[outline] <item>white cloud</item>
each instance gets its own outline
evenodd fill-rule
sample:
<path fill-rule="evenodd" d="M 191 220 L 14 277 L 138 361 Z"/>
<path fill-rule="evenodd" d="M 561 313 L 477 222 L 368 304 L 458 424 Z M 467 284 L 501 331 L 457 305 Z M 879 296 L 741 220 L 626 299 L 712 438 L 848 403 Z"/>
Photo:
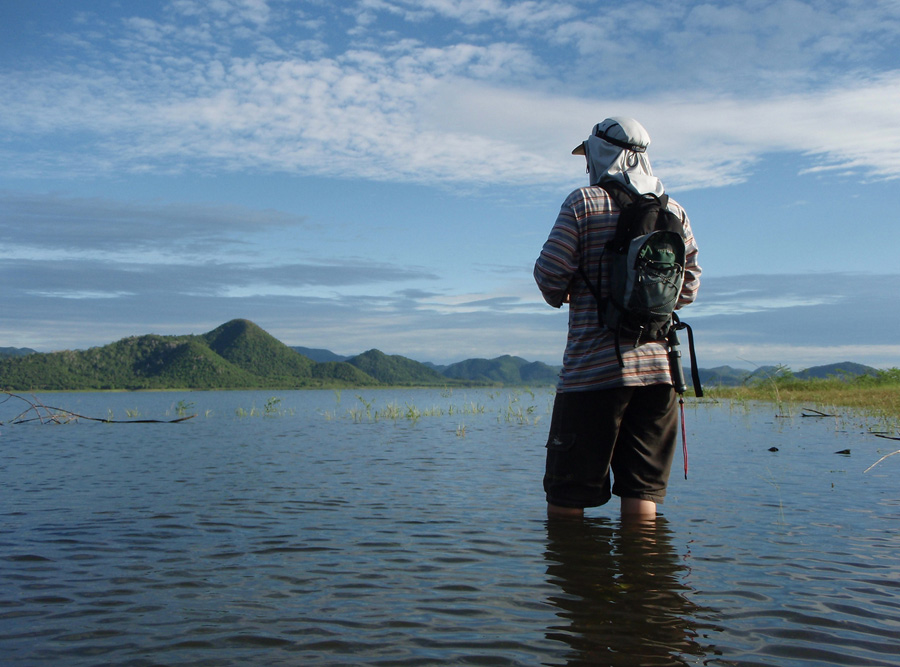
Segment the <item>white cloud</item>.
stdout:
<path fill-rule="evenodd" d="M 458 21 L 466 25 L 471 26 L 487 22 L 500 22 L 516 28 L 535 27 L 542 27 L 572 18 L 578 13 L 573 5 L 561 2 L 544 2 L 529 0 L 522 2 L 508 2 L 501 0 L 401 0 L 390 3 L 379 0 L 370 3 L 364 0 L 363 5 L 401 15 L 409 21 L 421 21 L 434 15 Z"/>
<path fill-rule="evenodd" d="M 120 90 L 112 98 L 93 95 L 95 83 L 76 76 L 48 77 L 46 85 L 9 81 L 11 94 L 1 123 L 10 131 L 39 135 L 62 131 L 101 143 L 86 168 L 164 171 L 185 169 L 193 163 L 328 175 L 345 175 L 349 163 L 335 157 L 352 158 L 352 169 L 366 179 L 420 182 L 439 180 L 474 183 L 557 183 L 572 178 L 567 152 L 605 110 L 637 116 L 651 129 L 653 160 L 681 188 L 727 184 L 742 181 L 760 156 L 773 153 L 808 155 L 798 169 L 842 168 L 861 171 L 871 178 L 896 178 L 900 173 L 900 120 L 892 111 L 900 106 L 900 72 L 819 92 L 761 99 L 709 98 L 653 101 L 568 99 L 535 91 L 499 89 L 431 72 L 437 55 L 430 49 L 410 53 L 396 61 L 340 63 L 331 60 L 283 63 L 231 62 L 223 86 L 214 66 L 206 87 L 221 86 L 212 93 L 199 96 L 175 95 L 143 101 Z M 81 161 L 82 151 L 60 151 L 54 156 L 39 154 L 43 169 L 52 158 L 64 170 Z M 451 53 L 446 69 L 464 68 L 479 60 L 475 52 Z M 13 154 L 6 148 L 8 171 L 23 163 L 37 169 L 34 155 Z"/>
<path fill-rule="evenodd" d="M 26 295 L 41 298 L 51 298 L 81 300 L 114 299 L 129 296 L 134 296 L 134 294 L 129 292 L 115 291 L 96 291 L 74 290 L 48 291 L 39 291 L 25 290 Z"/>
<path fill-rule="evenodd" d="M 267 0 L 205 0 L 201 2 L 194 0 L 170 0 L 169 5 L 174 11 L 186 16 L 225 20 L 230 24 L 249 23 L 263 26 L 270 18 L 270 8 Z"/>
<path fill-rule="evenodd" d="M 777 0 L 769 2 L 695 3 L 640 0 L 605 8 L 602 12 L 550 27 L 558 44 L 576 43 L 585 65 L 577 70 L 587 80 L 593 69 L 595 85 L 614 90 L 620 87 L 609 73 L 625 71 L 631 79 L 619 76 L 630 92 L 664 89 L 675 92 L 709 89 L 737 94 L 751 90 L 767 96 L 778 90 L 811 90 L 847 73 L 876 65 L 876 69 L 895 67 L 900 7 L 890 0 L 860 4 L 835 1 L 802 2 L 797 0 Z"/>
<path fill-rule="evenodd" d="M 875 3 L 861 12 L 848 12 L 836 3 L 817 4 L 782 0 L 761 10 L 748 4 L 725 7 L 640 2 L 604 11 L 602 19 L 588 20 L 573 5 L 538 2 L 443 0 L 362 3 L 367 12 L 402 12 L 408 20 L 435 17 L 473 28 L 489 21 L 509 27 L 511 40 L 498 42 L 488 33 L 459 33 L 444 46 L 426 41 L 435 27 L 387 39 L 369 39 L 325 57 L 299 53 L 296 43 L 321 43 L 317 35 L 289 36 L 276 30 L 273 11 L 284 20 L 287 6 L 247 0 L 200 3 L 178 0 L 169 6 L 189 23 L 135 16 L 104 26 L 111 40 L 94 39 L 78 68 L 64 59 L 40 72 L 10 70 L 0 74 L 1 129 L 17 139 L 0 144 L 0 154 L 7 174 L 68 173 L 178 173 L 188 169 L 258 170 L 343 177 L 349 168 L 361 178 L 402 182 L 446 182 L 476 184 L 544 184 L 555 188 L 573 176 L 568 151 L 601 116 L 622 114 L 638 116 L 655 137 L 651 156 L 670 184 L 685 188 L 731 184 L 745 179 L 762 155 L 805 155 L 797 170 L 854 169 L 873 179 L 900 176 L 900 70 L 878 68 L 878 54 L 860 55 L 855 69 L 822 67 L 843 40 L 883 35 L 900 17 L 896 4 Z M 584 55 L 606 79 L 566 71 L 570 63 L 519 31 L 528 23 L 577 36 L 587 30 L 606 31 L 606 39 L 591 39 Z M 691 53 L 704 62 L 715 60 L 721 46 L 708 44 L 719 35 L 730 50 L 724 72 L 703 74 L 703 63 L 682 63 L 684 69 L 701 77 L 629 96 L 627 82 L 640 79 L 660 58 L 665 64 Z M 733 86 L 750 67 L 756 76 L 774 69 L 774 61 L 792 63 L 803 85 Z M 647 53 L 628 67 L 600 67 L 592 52 L 627 57 L 620 49 L 636 28 Z M 692 49 L 676 49 L 644 39 L 655 29 L 666 39 L 692 44 Z M 243 40 L 234 24 L 253 30 Z M 292 16 L 289 24 L 309 22 L 305 16 Z M 609 31 L 609 25 L 633 29 Z"/>
<path fill-rule="evenodd" d="M 780 309 L 836 304 L 841 301 L 842 297 L 831 295 L 769 294 L 771 295 L 736 299 L 718 303 L 714 302 L 710 303 L 702 300 L 698 303 L 691 306 L 688 317 L 692 319 L 740 315 L 746 315 Z"/>

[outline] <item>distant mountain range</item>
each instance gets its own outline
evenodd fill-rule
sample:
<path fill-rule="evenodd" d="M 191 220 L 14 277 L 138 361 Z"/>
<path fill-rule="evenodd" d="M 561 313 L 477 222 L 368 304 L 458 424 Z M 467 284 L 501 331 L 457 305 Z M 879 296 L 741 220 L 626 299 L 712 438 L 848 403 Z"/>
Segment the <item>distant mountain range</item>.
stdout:
<path fill-rule="evenodd" d="M 0 358 L 7 357 L 25 356 L 30 354 L 34 354 L 37 352 L 35 350 L 28 348 L 0 347 Z"/>
<path fill-rule="evenodd" d="M 470 359 L 448 365 L 438 365 L 428 362 L 418 362 L 406 359 L 417 366 L 423 366 L 434 371 L 433 377 L 437 377 L 489 384 L 510 384 L 515 385 L 556 384 L 559 369 L 540 362 L 529 362 L 516 356 L 504 355 L 493 359 Z M 340 356 L 328 350 L 295 346 L 291 348 L 316 362 L 337 361 L 353 362 L 360 357 Z M 405 357 L 391 357 L 398 360 Z"/>
<path fill-rule="evenodd" d="M 474 378 L 445 374 L 436 368 L 398 355 L 387 355 L 374 349 L 352 357 L 341 357 L 325 350 L 294 349 L 281 342 L 250 321 L 238 318 L 202 335 L 169 336 L 149 335 L 130 337 L 108 345 L 87 350 L 44 353 L 9 348 L 0 357 L 0 390 L 10 391 L 120 389 L 221 389 L 404 386 L 473 386 L 497 384 L 553 384 L 558 371 L 544 364 L 532 363 L 512 357 L 502 357 L 496 361 L 497 371 Z"/>
<path fill-rule="evenodd" d="M 721 366 L 709 369 L 700 368 L 699 373 L 702 386 L 735 386 L 765 381 L 791 371 L 782 367 L 774 366 L 763 366 L 751 371 L 743 369 L 736 369 L 729 366 Z M 878 375 L 878 370 L 872 367 L 852 362 L 841 362 L 821 366 L 811 367 L 796 373 L 792 373 L 793 377 L 804 380 L 809 379 L 826 379 L 834 377 L 855 377 L 863 375 Z"/>
<path fill-rule="evenodd" d="M 237 318 L 203 335 L 170 336 L 148 335 L 126 338 L 108 345 L 87 350 L 39 353 L 27 348 L 0 348 L 0 391 L 118 389 L 162 389 L 313 388 L 317 387 L 551 385 L 557 382 L 558 368 L 508 355 L 490 359 L 471 359 L 444 366 L 420 362 L 398 355 L 388 355 L 374 349 L 355 356 L 342 356 L 325 349 L 287 346 L 250 321 Z M 764 367 L 751 371 L 724 366 L 699 370 L 703 386 L 732 386 L 764 380 L 786 370 L 779 367 Z M 793 375 L 799 378 L 823 378 L 845 375 L 877 374 L 877 369 L 850 362 L 810 368 Z"/>

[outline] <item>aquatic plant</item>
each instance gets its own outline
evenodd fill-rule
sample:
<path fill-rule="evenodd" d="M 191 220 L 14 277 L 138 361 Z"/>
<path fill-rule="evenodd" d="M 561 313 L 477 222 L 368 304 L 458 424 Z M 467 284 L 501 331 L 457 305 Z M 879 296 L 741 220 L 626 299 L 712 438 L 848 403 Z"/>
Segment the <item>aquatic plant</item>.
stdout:
<path fill-rule="evenodd" d="M 280 397 L 269 397 L 261 411 L 254 403 L 249 410 L 242 407 L 235 408 L 235 415 L 240 418 L 265 416 L 266 417 L 277 417 L 294 414 L 294 409 L 284 409 L 280 407 L 282 400 Z"/>
<path fill-rule="evenodd" d="M 402 411 L 396 402 L 392 402 L 387 404 L 384 408 L 376 413 L 376 419 L 381 418 L 396 420 L 402 417 Z"/>
<path fill-rule="evenodd" d="M 185 416 L 189 410 L 190 410 L 194 407 L 194 403 L 183 400 L 179 400 L 174 406 L 175 412 L 178 416 Z"/>
<path fill-rule="evenodd" d="M 365 413 L 367 418 L 371 419 L 372 415 L 371 409 L 375 402 L 374 398 L 370 401 L 366 401 L 361 395 L 357 395 L 357 399 L 365 406 Z"/>
<path fill-rule="evenodd" d="M 517 394 L 511 394 L 508 398 L 508 402 L 505 413 L 505 418 L 507 422 L 513 422 L 521 424 L 528 424 L 533 422 L 536 425 L 539 418 L 532 417 L 537 409 L 537 405 L 530 405 L 524 408 L 520 402 L 520 396 Z M 533 392 L 529 392 L 532 398 L 534 398 Z M 502 416 L 498 414 L 498 422 Z"/>
<path fill-rule="evenodd" d="M 278 397 L 270 397 L 267 401 L 264 407 L 264 414 L 268 417 L 285 415 L 285 411 L 279 407 L 281 403 L 282 399 Z"/>
<path fill-rule="evenodd" d="M 414 423 L 422 419 L 447 416 L 456 417 L 484 415 L 488 413 L 495 414 L 498 420 L 510 423 L 536 425 L 541 419 L 539 399 L 533 390 L 525 388 L 513 391 L 507 394 L 507 405 L 499 406 L 487 404 L 466 398 L 461 403 L 451 402 L 445 406 L 436 404 L 424 407 L 408 401 L 401 404 L 396 400 L 392 400 L 380 406 L 376 406 L 376 399 L 357 395 L 357 404 L 346 409 L 344 414 L 347 419 L 356 423 L 375 422 L 386 420 L 396 421 L 403 420 Z M 318 410 L 327 420 L 339 419 L 337 410 L 329 411 Z M 555 392 L 548 396 L 546 412 L 551 413 Z M 486 392 L 491 402 L 501 397 L 501 392 Z M 445 398 L 452 396 L 452 390 L 441 391 L 441 396 Z M 465 436 L 465 426 L 458 430 L 461 438 Z M 523 401 L 526 396 L 539 402 Z"/>

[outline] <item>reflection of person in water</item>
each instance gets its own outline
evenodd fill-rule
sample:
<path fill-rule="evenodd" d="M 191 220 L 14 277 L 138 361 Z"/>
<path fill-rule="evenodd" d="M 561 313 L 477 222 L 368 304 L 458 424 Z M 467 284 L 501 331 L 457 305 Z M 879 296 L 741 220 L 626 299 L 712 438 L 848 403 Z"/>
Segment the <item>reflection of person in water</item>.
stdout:
<path fill-rule="evenodd" d="M 567 623 L 550 628 L 546 637 L 570 645 L 569 665 L 681 665 L 688 664 L 681 656 L 701 656 L 705 653 L 697 642 L 695 621 L 698 608 L 684 596 L 688 588 L 682 581 L 686 568 L 674 551 L 671 542 L 671 534 L 664 519 L 659 518 L 654 522 L 614 524 L 603 519 L 567 522 L 549 521 L 546 557 L 548 581 L 560 587 L 562 594 L 549 599 L 558 609 L 557 616 Z"/>

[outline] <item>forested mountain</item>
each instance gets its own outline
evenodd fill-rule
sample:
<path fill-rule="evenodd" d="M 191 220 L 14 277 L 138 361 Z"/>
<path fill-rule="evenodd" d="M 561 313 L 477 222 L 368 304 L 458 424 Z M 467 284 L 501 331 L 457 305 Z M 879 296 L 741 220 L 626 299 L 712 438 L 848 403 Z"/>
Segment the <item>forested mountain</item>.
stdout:
<path fill-rule="evenodd" d="M 67 351 L 0 358 L 0 391 L 126 389 L 201 389 L 359 387 L 388 385 L 399 386 L 435 386 L 484 384 L 483 380 L 448 377 L 422 363 L 397 355 L 388 355 L 374 349 L 343 361 L 315 361 L 284 344 L 248 320 L 235 319 L 203 335 L 168 336 L 150 335 L 130 337 L 111 344 L 82 351 Z M 316 357 L 342 359 L 326 350 L 317 350 Z"/>
<path fill-rule="evenodd" d="M 492 359 L 471 359 L 452 364 L 442 369 L 442 373 L 448 377 L 460 379 L 477 380 L 489 383 L 497 383 L 517 385 L 524 384 L 555 384 L 557 380 L 558 370 L 540 362 L 529 362 L 521 358 L 507 355 Z"/>
<path fill-rule="evenodd" d="M 126 338 L 112 344 L 82 351 L 66 351 L 0 359 L 0 388 L 10 390 L 139 389 L 170 389 L 301 388 L 327 386 L 374 386 L 380 382 L 349 364 L 318 364 L 295 352 L 248 320 L 233 320 L 204 335 L 170 336 L 148 335 Z"/>
<path fill-rule="evenodd" d="M 380 351 L 373 349 L 347 360 L 346 362 L 387 385 L 439 385 L 448 383 L 448 378 L 440 373 L 419 362 L 397 355 L 388 356 Z"/>
<path fill-rule="evenodd" d="M 878 370 L 869 366 L 852 362 L 844 362 L 809 368 L 795 374 L 796 378 L 805 379 L 817 378 L 822 379 L 834 377 L 853 377 L 863 375 L 870 375 L 874 376 L 878 375 Z"/>
<path fill-rule="evenodd" d="M 851 362 L 843 362 L 808 368 L 793 374 L 790 369 L 777 366 L 763 366 L 752 371 L 725 366 L 708 369 L 699 368 L 701 383 L 705 386 L 735 386 L 767 381 L 773 378 L 789 374 L 799 379 L 824 379 L 844 376 L 850 378 L 862 375 L 878 375 L 877 369 L 864 365 Z"/>

